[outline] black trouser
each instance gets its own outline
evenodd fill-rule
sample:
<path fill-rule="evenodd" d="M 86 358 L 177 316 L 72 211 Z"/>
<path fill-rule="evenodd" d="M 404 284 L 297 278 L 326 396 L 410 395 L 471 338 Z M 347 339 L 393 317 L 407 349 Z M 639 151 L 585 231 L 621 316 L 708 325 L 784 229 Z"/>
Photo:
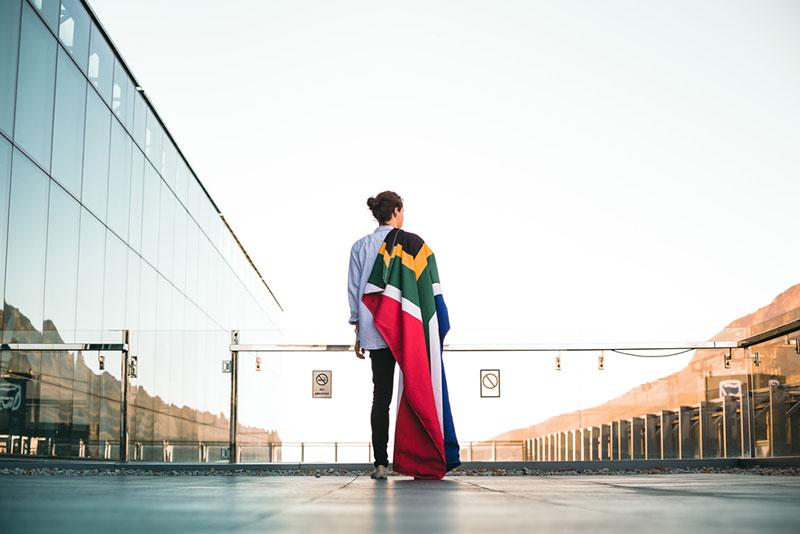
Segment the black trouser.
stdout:
<path fill-rule="evenodd" d="M 370 350 L 373 379 L 373 400 L 371 414 L 372 442 L 375 459 L 374 465 L 388 466 L 388 455 L 387 451 L 389 424 L 389 409 L 393 392 L 393 379 L 395 364 L 395 360 L 389 348 Z"/>

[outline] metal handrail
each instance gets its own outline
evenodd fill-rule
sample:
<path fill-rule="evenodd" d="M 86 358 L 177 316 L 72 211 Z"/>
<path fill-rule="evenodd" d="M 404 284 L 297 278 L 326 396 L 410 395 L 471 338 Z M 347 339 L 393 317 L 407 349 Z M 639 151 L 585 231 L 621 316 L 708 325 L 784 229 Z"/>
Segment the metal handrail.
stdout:
<path fill-rule="evenodd" d="M 445 352 L 592 352 L 627 350 L 643 351 L 648 350 L 687 350 L 731 349 L 741 347 L 737 341 L 707 341 L 702 342 L 637 343 L 633 344 L 600 344 L 596 343 L 576 344 L 445 344 L 443 348 Z M 230 352 L 349 352 L 354 350 L 354 345 L 328 344 L 240 344 L 230 344 Z"/>

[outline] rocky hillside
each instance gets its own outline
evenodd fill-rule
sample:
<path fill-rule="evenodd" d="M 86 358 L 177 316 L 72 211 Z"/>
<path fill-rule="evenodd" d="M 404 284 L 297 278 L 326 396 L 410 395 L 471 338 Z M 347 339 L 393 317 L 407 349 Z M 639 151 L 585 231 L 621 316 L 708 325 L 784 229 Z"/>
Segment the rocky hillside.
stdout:
<path fill-rule="evenodd" d="M 497 436 L 494 440 L 520 440 L 564 430 L 601 424 L 615 419 L 632 417 L 689 404 L 693 404 L 706 399 L 708 383 L 714 383 L 714 378 L 735 377 L 746 374 L 749 365 L 742 350 L 735 351 L 731 369 L 724 369 L 724 350 L 698 350 L 686 368 L 658 380 L 640 385 L 619 397 L 596 407 L 559 415 L 528 427 L 516 429 Z M 800 318 L 800 284 L 796 284 L 776 297 L 771 303 L 750 314 L 733 321 L 711 340 L 735 341 L 790 321 Z M 800 359 L 790 347 L 772 347 L 764 352 L 764 361 L 758 371 L 766 376 L 785 376 L 788 383 L 800 383 Z"/>

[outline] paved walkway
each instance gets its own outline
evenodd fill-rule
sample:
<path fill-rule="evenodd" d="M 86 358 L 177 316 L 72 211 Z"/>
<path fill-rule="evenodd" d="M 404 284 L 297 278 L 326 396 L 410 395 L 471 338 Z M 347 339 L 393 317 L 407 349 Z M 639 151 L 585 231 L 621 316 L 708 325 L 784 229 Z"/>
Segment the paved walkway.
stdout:
<path fill-rule="evenodd" d="M 3 533 L 136 532 L 263 532 L 267 531 L 330 532 L 508 532 L 546 530 L 569 532 L 787 532 L 800 532 L 800 477 L 720 474 L 597 476 L 446 477 L 443 481 L 424 481 L 395 476 L 386 481 L 372 481 L 368 477 L 142 476 L 34 476 L 0 475 L 0 529 Z"/>

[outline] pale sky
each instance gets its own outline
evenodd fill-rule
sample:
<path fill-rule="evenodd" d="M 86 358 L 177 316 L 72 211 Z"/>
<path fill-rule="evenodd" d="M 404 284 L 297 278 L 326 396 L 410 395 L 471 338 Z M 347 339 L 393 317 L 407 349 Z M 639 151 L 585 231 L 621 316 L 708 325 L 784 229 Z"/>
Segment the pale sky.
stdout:
<path fill-rule="evenodd" d="M 563 342 L 704 340 L 799 281 L 800 170 L 800 4 L 792 1 L 372 2 L 89 0 L 101 20 L 191 164 L 283 304 L 288 338 L 318 342 L 350 342 L 345 278 L 350 244 L 376 227 L 365 204 L 367 197 L 389 188 L 405 198 L 406 229 L 421 235 L 435 251 L 452 325 L 449 343 Z M 646 366 L 620 359 L 626 371 L 600 385 L 589 372 L 597 363 L 588 361 L 584 377 L 563 387 L 586 391 L 580 398 L 552 389 L 552 358 L 509 362 L 504 377 L 530 372 L 560 400 L 533 399 L 529 390 L 504 383 L 506 397 L 491 406 L 477 398 L 477 368 L 500 366 L 498 356 L 447 357 L 453 392 L 470 411 L 453 409 L 461 438 L 478 439 L 581 405 L 588 406 L 685 365 L 686 358 Z M 369 407 L 369 365 L 349 358 L 333 383 L 348 384 L 348 398 L 330 400 L 326 422 L 355 406 Z M 368 440 L 369 421 L 359 412 L 319 439 L 327 439 L 352 419 L 352 435 Z M 303 360 L 297 405 L 310 404 L 310 364 Z M 317 403 L 287 414 L 294 421 L 323 416 Z M 319 436 L 284 420 L 285 436 Z"/>

